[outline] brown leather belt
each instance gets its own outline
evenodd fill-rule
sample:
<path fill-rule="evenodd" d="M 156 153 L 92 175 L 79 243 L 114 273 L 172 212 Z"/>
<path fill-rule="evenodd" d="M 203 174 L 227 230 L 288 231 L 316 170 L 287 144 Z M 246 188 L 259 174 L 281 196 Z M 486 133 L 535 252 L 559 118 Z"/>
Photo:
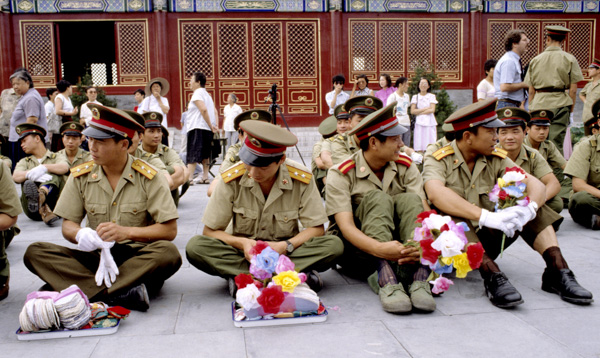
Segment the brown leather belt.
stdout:
<path fill-rule="evenodd" d="M 543 93 L 554 93 L 563 92 L 565 91 L 564 87 L 563 89 L 548 87 L 546 88 L 535 89 L 536 92 Z"/>

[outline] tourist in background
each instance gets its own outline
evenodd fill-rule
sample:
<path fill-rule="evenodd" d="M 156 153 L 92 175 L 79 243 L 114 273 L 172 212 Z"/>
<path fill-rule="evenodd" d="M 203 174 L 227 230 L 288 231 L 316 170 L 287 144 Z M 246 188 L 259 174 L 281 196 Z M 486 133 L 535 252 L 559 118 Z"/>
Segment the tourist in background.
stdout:
<path fill-rule="evenodd" d="M 356 77 L 350 97 L 351 98 L 358 96 L 365 96 L 367 95 L 374 96 L 374 95 L 373 91 L 368 88 L 368 83 L 369 81 L 367 76 L 363 74 L 361 74 Z"/>
<path fill-rule="evenodd" d="M 488 98 L 495 97 L 495 91 L 493 77 L 494 79 L 494 72 L 497 61 L 493 59 L 488 59 L 484 65 L 484 69 L 486 76 L 477 86 L 477 100 L 482 101 Z"/>
<path fill-rule="evenodd" d="M 375 92 L 375 97 L 379 98 L 382 102 L 383 103 L 387 103 L 387 101 L 388 97 L 397 89 L 394 87 L 392 87 L 392 84 L 390 75 L 386 74 L 381 74 L 379 78 L 379 84 L 381 88 L 379 91 Z"/>
<path fill-rule="evenodd" d="M 396 102 L 396 115 L 399 124 L 408 130 L 402 134 L 402 141 L 406 146 L 410 146 L 411 135 L 410 126 L 410 118 L 408 114 L 408 109 L 410 105 L 410 98 L 407 92 L 409 86 L 407 77 L 399 77 L 395 83 L 396 90 L 390 94 L 385 105 L 390 105 L 391 103 Z"/>
<path fill-rule="evenodd" d="M 345 83 L 345 78 L 342 74 L 338 74 L 332 78 L 333 90 L 326 94 L 326 101 L 329 107 L 329 115 L 334 115 L 334 110 L 337 106 L 345 103 L 350 97 L 347 93 L 343 91 L 343 87 Z"/>
<path fill-rule="evenodd" d="M 159 112 L 163 117 L 161 125 L 165 127 L 168 127 L 167 115 L 170 109 L 168 99 L 164 96 L 168 93 L 170 86 L 168 80 L 158 77 L 153 79 L 146 85 L 145 92 L 150 94 L 139 104 L 137 111 L 138 113 L 143 114 L 147 112 Z"/>
<path fill-rule="evenodd" d="M 436 96 L 431 93 L 431 83 L 429 79 L 425 78 L 421 78 L 418 85 L 419 93 L 413 96 L 411 100 L 411 114 L 416 116 L 414 132 L 414 150 L 417 151 L 424 152 L 429 144 L 436 142 L 437 138 L 437 123 L 434 115 L 437 102 Z"/>
<path fill-rule="evenodd" d="M 144 99 L 145 97 L 145 91 L 141 89 L 137 89 L 134 93 L 134 97 L 136 102 L 136 105 L 133 110 L 137 112 L 140 105 Z"/>
<path fill-rule="evenodd" d="M 59 92 L 55 99 L 55 113 L 61 117 L 62 123 L 72 121 L 72 117 L 78 113 L 78 109 L 74 107 L 70 98 L 72 94 L 72 90 L 71 83 L 65 80 L 62 80 L 57 83 L 57 88 Z"/>
<path fill-rule="evenodd" d="M 223 129 L 225 134 L 225 138 L 227 138 L 227 143 L 226 147 L 227 149 L 232 145 L 236 143 L 238 139 L 238 134 L 234 127 L 234 118 L 243 112 L 242 108 L 237 104 L 237 97 L 234 93 L 228 94 L 227 100 L 228 104 L 224 108 L 223 112 L 224 114 L 224 118 Z"/>

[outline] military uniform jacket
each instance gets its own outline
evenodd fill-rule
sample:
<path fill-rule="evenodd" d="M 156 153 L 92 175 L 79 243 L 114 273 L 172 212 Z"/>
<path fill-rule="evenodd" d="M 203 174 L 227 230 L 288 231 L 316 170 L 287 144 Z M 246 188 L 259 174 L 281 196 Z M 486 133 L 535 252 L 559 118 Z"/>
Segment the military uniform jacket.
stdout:
<path fill-rule="evenodd" d="M 141 149 L 141 144 L 140 144 L 133 155 L 133 157 L 137 158 L 142 159 L 147 162 L 160 171 L 167 171 L 167 169 L 165 165 L 161 159 L 157 156 L 159 155 L 148 153 L 146 152 Z"/>
<path fill-rule="evenodd" d="M 535 57 L 529 63 L 529 68 L 525 78 L 524 82 L 536 89 L 552 88 L 555 89 L 569 89 L 570 85 L 583 80 L 583 76 L 577 60 L 572 54 L 562 51 L 560 47 L 550 46 L 546 50 Z M 559 92 L 537 92 L 530 106 L 529 111 L 541 109 L 558 108 L 573 105 L 572 100 L 566 92 L 563 91 Z"/>
<path fill-rule="evenodd" d="M 237 143 L 230 146 L 227 150 L 226 155 L 219 169 L 219 172 L 222 173 L 235 164 L 240 161 L 239 156 L 239 152 L 243 144 L 241 141 Z"/>
<path fill-rule="evenodd" d="M 149 162 L 149 164 L 153 156 L 157 156 L 164 165 L 169 174 L 174 174 L 174 167 L 177 166 L 185 167 L 185 165 L 177 153 L 172 149 L 162 144 L 159 144 L 155 153 L 151 153 L 143 150 L 142 148 L 143 155 L 142 159 Z"/>
<path fill-rule="evenodd" d="M 359 150 L 358 144 L 354 141 L 354 137 L 346 134 L 338 134 L 323 141 L 321 149 L 321 153 L 327 151 L 331 153 L 332 163 L 335 165 L 340 163 L 354 153 Z"/>
<path fill-rule="evenodd" d="M 600 80 L 594 85 L 593 81 L 589 81 L 584 87 L 579 94 L 586 97 L 586 101 L 584 104 L 582 114 L 582 123 L 589 119 L 593 117 L 591 110 L 593 103 L 599 99 L 600 99 Z"/>
<path fill-rule="evenodd" d="M 475 205 L 490 211 L 494 211 L 494 204 L 488 199 L 488 194 L 497 182 L 497 178 L 501 177 L 505 172 L 505 168 L 517 166 L 511 159 L 507 157 L 504 150 L 498 148 L 491 156 L 480 156 L 476 161 L 472 174 L 458 147 L 454 139 L 449 145 L 436 150 L 436 146 L 432 145 L 429 146 L 424 157 L 423 178 L 424 183 L 430 180 L 439 180 L 447 187 L 451 189 L 464 199 Z M 474 226 L 478 225 L 477 221 L 472 221 Z"/>
<path fill-rule="evenodd" d="M 204 213 L 203 224 L 214 230 L 225 230 L 232 219 L 232 234 L 259 240 L 278 241 L 289 239 L 299 233 L 298 219 L 305 228 L 318 226 L 324 224 L 327 220 L 323 204 L 312 176 L 305 167 L 287 158 L 277 172 L 276 179 L 266 200 L 261 190 L 259 184 L 249 177 L 242 162 L 237 164 L 226 171 L 218 178 L 220 182 L 215 188 Z"/>
<path fill-rule="evenodd" d="M 600 147 L 598 144 L 600 137 L 600 135 L 593 135 L 581 141 L 575 148 L 573 153 L 567 163 L 564 174 L 582 179 L 592 186 L 600 189 Z"/>
<path fill-rule="evenodd" d="M 320 157 L 321 150 L 322 148 L 322 143 L 327 139 L 322 138 L 314 144 L 313 147 L 311 159 L 311 171 L 313 172 L 317 169 L 318 169 L 316 162 L 315 163 L 316 158 Z"/>
<path fill-rule="evenodd" d="M 40 165 L 40 163 L 36 157 L 31 155 L 20 160 L 15 167 L 14 171 L 27 171 L 32 169 Z M 68 164 L 68 161 L 64 155 L 60 153 L 55 153 L 47 150 L 41 160 L 41 164 L 58 164 L 63 163 Z"/>
<path fill-rule="evenodd" d="M 547 161 L 551 168 L 562 169 L 567 162 L 556 146 L 552 141 L 546 140 L 541 143 L 537 151 L 538 151 L 543 158 Z M 527 135 L 524 140 L 524 144 L 529 147 L 531 147 L 531 143 Z"/>
<path fill-rule="evenodd" d="M 2 193 L 0 196 L 0 213 L 5 214 L 11 217 L 15 217 L 22 213 L 22 209 L 20 201 L 11 175 L 10 168 L 0 161 L 0 193 Z"/>
<path fill-rule="evenodd" d="M 522 144 L 519 154 L 514 162 L 526 172 L 530 174 L 539 179 L 548 174 L 554 173 L 547 162 L 541 155 L 539 152 L 532 148 Z"/>
<path fill-rule="evenodd" d="M 68 156 L 66 152 L 66 149 L 63 149 L 57 152 L 63 154 L 67 160 L 69 164 L 69 168 L 72 168 L 92 160 L 91 154 L 87 151 L 81 148 L 78 148 L 77 153 L 74 158 L 73 162 L 69 162 Z"/>
<path fill-rule="evenodd" d="M 142 160 L 128 155 L 128 160 L 114 192 L 101 167 L 91 162 L 86 163 L 71 169 L 71 174 L 63 190 L 54 210 L 55 214 L 73 222 L 80 223 L 87 214 L 87 226 L 95 230 L 100 223 L 107 222 L 112 222 L 122 226 L 133 227 L 143 227 L 157 223 L 163 223 L 179 217 L 170 193 L 165 177 L 157 174 L 157 170 Z"/>
<path fill-rule="evenodd" d="M 392 196 L 401 193 L 416 193 L 425 201 L 422 177 L 416 166 L 412 164 L 412 160 L 406 156 L 402 155 L 401 160 L 388 162 L 384 170 L 383 181 L 379 179 L 371 169 L 364 157 L 363 151 L 359 150 L 345 161 L 331 168 L 328 173 L 326 188 L 327 195 L 326 200 L 327 216 L 342 212 L 353 212 L 361 202 L 363 198 L 369 191 L 380 190 Z"/>

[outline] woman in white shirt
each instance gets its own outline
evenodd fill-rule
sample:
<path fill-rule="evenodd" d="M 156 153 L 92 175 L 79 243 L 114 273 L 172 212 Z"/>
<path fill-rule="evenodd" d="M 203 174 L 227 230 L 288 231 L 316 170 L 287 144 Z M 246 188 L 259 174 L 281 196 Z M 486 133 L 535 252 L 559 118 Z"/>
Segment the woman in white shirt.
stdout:
<path fill-rule="evenodd" d="M 416 116 L 414 135 L 414 151 L 424 152 L 429 144 L 435 143 L 437 139 L 437 123 L 434 115 L 436 104 L 438 103 L 435 95 L 431 93 L 431 82 L 426 78 L 421 78 L 419 85 L 419 93 L 413 96 L 411 100 L 411 114 Z"/>
<path fill-rule="evenodd" d="M 410 105 L 410 98 L 407 92 L 409 86 L 407 77 L 399 77 L 395 83 L 396 90 L 388 96 L 386 105 L 389 105 L 397 101 L 396 108 L 396 115 L 399 124 L 409 130 L 402 134 L 402 138 L 403 142 L 406 146 L 410 146 L 411 133 L 410 128 L 410 119 L 408 113 L 408 109 Z"/>
<path fill-rule="evenodd" d="M 497 61 L 493 59 L 488 59 L 484 65 L 484 69 L 486 76 L 477 86 L 477 100 L 482 101 L 488 98 L 495 97 L 495 90 L 493 80 L 494 71 Z"/>
<path fill-rule="evenodd" d="M 147 112 L 158 112 L 162 114 L 163 118 L 161 125 L 165 127 L 168 127 L 167 115 L 170 109 L 168 100 L 165 96 L 168 92 L 170 87 L 169 83 L 166 79 L 158 77 L 151 80 L 146 86 L 145 91 L 148 95 L 139 105 L 137 111 L 138 113 L 143 114 Z"/>
<path fill-rule="evenodd" d="M 234 118 L 243 112 L 241 107 L 237 103 L 237 97 L 234 93 L 230 93 L 227 98 L 228 105 L 224 106 L 224 120 L 223 129 L 225 133 L 225 137 L 227 138 L 227 148 L 236 143 L 238 138 L 238 134 L 234 127 Z"/>
<path fill-rule="evenodd" d="M 72 116 L 76 115 L 78 113 L 78 109 L 73 107 L 70 97 L 72 94 L 72 88 L 70 82 L 62 80 L 57 83 L 57 88 L 59 92 L 54 101 L 55 105 L 55 113 L 60 116 L 62 116 L 62 123 L 64 123 L 72 120 Z"/>
<path fill-rule="evenodd" d="M 98 89 L 94 86 L 90 86 L 86 88 L 86 96 L 89 100 L 81 106 L 80 123 L 85 126 L 89 126 L 89 122 L 92 118 L 92 113 L 88 106 L 89 103 L 95 103 L 93 104 L 103 105 L 97 101 Z"/>

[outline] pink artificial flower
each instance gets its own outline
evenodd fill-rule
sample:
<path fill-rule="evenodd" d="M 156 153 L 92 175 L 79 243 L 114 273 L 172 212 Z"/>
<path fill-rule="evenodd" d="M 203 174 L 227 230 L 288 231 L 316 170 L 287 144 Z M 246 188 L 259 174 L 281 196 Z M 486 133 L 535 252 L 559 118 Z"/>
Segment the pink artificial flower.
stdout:
<path fill-rule="evenodd" d="M 492 202 L 497 203 L 499 199 L 500 187 L 496 184 L 492 190 L 492 191 L 488 193 L 489 200 Z"/>
<path fill-rule="evenodd" d="M 267 271 L 263 270 L 257 266 L 256 255 L 251 258 L 249 270 L 252 275 L 256 278 L 260 280 L 264 280 L 272 277 L 272 273 Z"/>
<path fill-rule="evenodd" d="M 288 257 L 284 255 L 280 255 L 276 264 L 275 271 L 278 274 L 282 272 L 289 271 L 294 271 L 295 267 L 295 265 Z"/>
<path fill-rule="evenodd" d="M 302 272 L 298 274 L 299 277 L 302 283 L 306 282 L 307 279 L 307 275 L 304 273 Z"/>
<path fill-rule="evenodd" d="M 528 196 L 527 196 L 523 199 L 515 201 L 518 206 L 522 206 L 524 207 L 529 205 L 530 201 L 530 200 Z"/>
<path fill-rule="evenodd" d="M 413 240 L 418 242 L 425 239 L 433 239 L 433 237 L 431 234 L 430 230 L 426 227 L 416 227 L 414 233 L 414 235 Z"/>
<path fill-rule="evenodd" d="M 433 285 L 432 292 L 432 293 L 439 294 L 448 290 L 449 286 L 454 284 L 453 281 L 442 276 L 439 277 L 433 281 L 429 281 L 429 283 Z"/>

